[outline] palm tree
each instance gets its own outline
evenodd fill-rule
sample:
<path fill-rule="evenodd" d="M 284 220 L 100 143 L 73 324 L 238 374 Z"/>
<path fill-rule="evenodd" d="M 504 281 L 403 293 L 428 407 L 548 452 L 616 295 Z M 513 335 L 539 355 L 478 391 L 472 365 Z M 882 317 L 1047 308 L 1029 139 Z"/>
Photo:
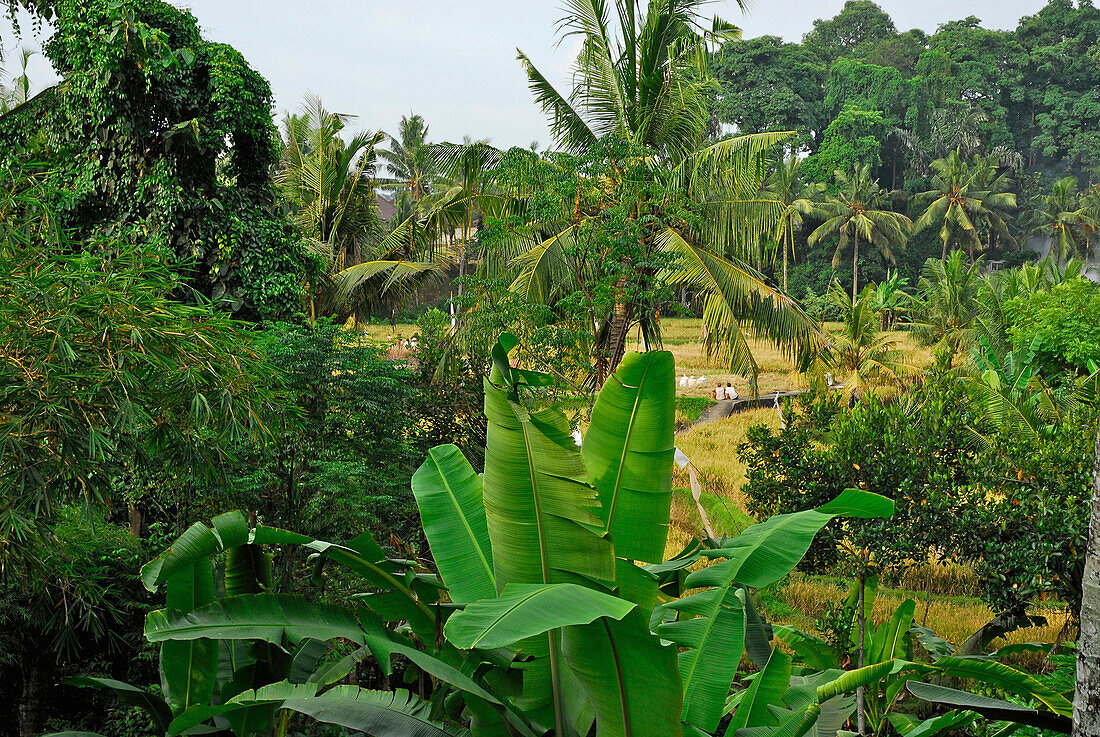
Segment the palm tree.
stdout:
<path fill-rule="evenodd" d="M 843 331 L 838 335 L 832 336 L 830 349 L 824 354 L 824 364 L 830 371 L 843 379 L 843 391 L 850 405 L 864 396 L 871 387 L 893 383 L 899 385 L 908 368 L 902 361 L 903 356 L 889 333 L 880 329 L 880 318 L 876 310 L 877 295 L 873 286 L 867 286 L 853 301 L 838 283 L 834 282 L 829 291 L 829 297 L 843 312 Z"/>
<path fill-rule="evenodd" d="M 1016 194 L 1005 191 L 1011 183 L 1006 174 L 997 174 L 992 157 L 981 159 L 976 156 L 968 163 L 956 149 L 946 157 L 932 162 L 933 175 L 930 189 L 917 195 L 914 202 L 915 207 L 925 207 L 914 226 L 914 231 L 919 232 L 935 224 L 941 225 L 939 235 L 943 245 L 941 258 L 946 258 L 951 244 L 969 243 L 972 252 L 975 245 L 982 246 L 978 226 L 986 223 L 991 233 L 995 232 L 1005 240 L 1012 241 L 1005 222 L 1007 211 L 1016 208 Z"/>
<path fill-rule="evenodd" d="M 974 323 L 981 313 L 979 294 L 982 284 L 982 259 L 969 263 L 963 251 L 954 251 L 944 260 L 929 259 L 925 264 L 918 286 L 922 296 L 917 299 L 917 307 L 914 311 L 913 331 L 918 340 L 925 344 L 949 349 L 952 355 L 968 348 L 972 343 Z"/>
<path fill-rule="evenodd" d="M 11 87 L 7 87 L 0 81 L 0 114 L 6 113 L 30 99 L 30 81 L 27 71 L 29 59 L 37 53 L 26 48 L 22 48 L 19 53 L 20 67 L 20 74 L 13 78 Z M 4 70 L 0 66 L 0 80 L 4 75 Z M 2 54 L 0 54 L 0 62 L 4 61 Z"/>
<path fill-rule="evenodd" d="M 1029 220 L 1030 231 L 1034 234 L 1048 237 L 1051 245 L 1051 255 L 1063 260 L 1075 256 L 1088 257 L 1085 252 L 1088 241 L 1085 232 L 1094 225 L 1085 203 L 1077 194 L 1078 181 L 1074 176 L 1067 176 L 1054 183 L 1051 193 L 1039 198 L 1039 206 L 1031 210 Z"/>
<path fill-rule="evenodd" d="M 383 186 L 398 187 L 402 190 L 398 197 L 398 219 L 403 220 L 409 216 L 424 197 L 432 193 L 432 187 L 438 176 L 431 147 L 427 139 L 429 128 L 421 115 L 414 114 L 410 116 L 402 116 L 398 137 L 389 135 L 389 150 L 381 149 L 377 151 L 378 157 L 385 162 L 392 177 L 391 181 L 383 182 Z"/>
<path fill-rule="evenodd" d="M 782 204 L 783 209 L 771 235 L 771 239 L 776 249 L 781 252 L 782 267 L 781 278 L 781 287 L 785 293 L 788 288 L 788 254 L 793 261 L 795 232 L 801 229 L 804 218 L 812 214 L 816 207 L 816 201 L 825 190 L 824 183 L 806 182 L 801 176 L 800 167 L 801 161 L 793 155 L 786 159 L 779 161 L 775 171 L 769 176 L 764 189 L 764 195 Z"/>
<path fill-rule="evenodd" d="M 439 270 L 436 264 L 418 257 L 423 252 L 423 240 L 414 237 L 406 222 L 387 235 L 378 213 L 375 189 L 376 148 L 385 138 L 381 132 L 360 132 L 346 141 L 340 135 L 353 116 L 329 112 L 318 97 L 309 95 L 300 114 L 287 116 L 284 122 L 284 149 L 275 180 L 293 210 L 294 218 L 309 245 L 326 266 L 319 278 L 311 279 L 309 292 L 311 320 L 315 318 L 318 310 L 343 305 L 357 290 L 367 306 L 379 308 L 388 294 L 399 297 L 410 288 L 410 283 Z M 375 289 L 359 291 L 369 282 Z"/>
<path fill-rule="evenodd" d="M 707 349 L 729 359 L 730 370 L 748 375 L 758 370 L 747 341 L 746 329 L 772 339 L 790 352 L 818 348 L 823 341 L 815 325 L 790 298 L 773 287 L 745 261 L 762 237 L 773 229 L 783 207 L 760 196 L 766 151 L 793 133 L 742 135 L 704 146 L 711 94 L 718 87 L 708 68 L 708 45 L 740 37 L 739 29 L 720 19 L 705 20 L 701 10 L 706 0 L 682 0 L 676 3 L 651 1 L 646 9 L 635 0 L 618 0 L 611 5 L 597 0 L 574 0 L 558 26 L 563 37 L 579 36 L 583 43 L 575 64 L 573 89 L 566 95 L 556 89 L 521 50 L 519 56 L 536 99 L 550 118 L 551 128 L 559 146 L 575 155 L 593 151 L 600 139 L 613 134 L 632 145 L 651 151 L 646 164 L 699 205 L 701 226 L 666 227 L 648 235 L 661 250 L 676 254 L 678 265 L 659 276 L 667 285 L 690 286 L 704 298 Z M 655 313 L 635 314 L 623 300 L 607 318 L 606 345 L 602 346 L 612 370 L 625 347 L 628 329 L 637 322 L 648 332 L 648 345 L 659 345 Z M 528 243 L 527 251 L 548 255 L 567 241 L 564 231 Z M 526 261 L 534 270 L 542 260 L 533 258 Z"/>
<path fill-rule="evenodd" d="M 880 188 L 877 181 L 871 179 L 870 165 L 857 165 L 851 178 L 838 169 L 834 174 L 839 191 L 826 195 L 815 211 L 824 221 L 808 238 L 812 246 L 831 234 L 839 234 L 840 238 L 833 259 L 833 268 L 838 265 L 848 244 L 852 243 L 852 305 L 856 303 L 858 296 L 858 266 L 860 240 L 873 245 L 888 262 L 895 263 L 894 251 L 905 248 L 908 233 L 912 227 L 911 220 L 899 213 L 884 208 L 890 194 Z"/>

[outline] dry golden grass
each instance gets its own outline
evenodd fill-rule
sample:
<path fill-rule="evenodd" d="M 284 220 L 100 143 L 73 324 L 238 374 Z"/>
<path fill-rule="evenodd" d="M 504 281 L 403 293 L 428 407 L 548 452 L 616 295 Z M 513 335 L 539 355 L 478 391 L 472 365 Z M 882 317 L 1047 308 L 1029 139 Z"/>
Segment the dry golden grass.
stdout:
<path fill-rule="evenodd" d="M 920 592 L 879 588 L 871 616 L 872 621 L 877 624 L 887 621 L 901 603 L 910 598 L 917 602 L 915 623 L 924 624 L 949 642 L 960 644 L 994 617 L 994 612 L 981 600 L 971 597 L 933 595 L 925 621 L 925 596 Z M 790 578 L 780 595 L 782 601 L 797 612 L 797 616 L 783 618 L 796 626 L 812 630 L 814 622 L 824 611 L 826 601 L 839 602 L 845 598 L 848 588 L 831 578 L 807 576 L 795 573 Z M 1045 626 L 1024 628 L 1011 633 L 1006 638 L 993 642 L 991 649 L 1012 643 L 1055 641 L 1067 620 L 1067 609 L 1061 604 L 1033 606 L 1028 613 L 1044 616 L 1048 620 Z M 1013 664 L 1032 670 L 1040 667 L 1043 655 L 1033 653 L 1014 657 Z M 1075 633 L 1069 632 L 1070 641 Z"/>
<path fill-rule="evenodd" d="M 359 323 L 358 327 L 372 339 L 388 343 L 393 343 L 397 338 L 406 339 L 410 338 L 419 331 L 418 325 L 411 323 L 399 323 L 395 326 L 391 326 L 389 323 L 379 324 L 375 324 Z"/>

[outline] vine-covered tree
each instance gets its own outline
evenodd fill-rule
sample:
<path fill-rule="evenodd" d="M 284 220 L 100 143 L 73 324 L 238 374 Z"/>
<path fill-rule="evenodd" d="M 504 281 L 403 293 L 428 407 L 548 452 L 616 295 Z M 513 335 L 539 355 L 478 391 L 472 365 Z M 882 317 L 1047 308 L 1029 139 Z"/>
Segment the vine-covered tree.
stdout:
<path fill-rule="evenodd" d="M 133 242 L 186 275 L 188 285 L 248 318 L 291 313 L 300 310 L 300 278 L 310 264 L 278 210 L 270 175 L 279 153 L 277 133 L 271 117 L 272 95 L 268 84 L 233 47 L 203 39 L 193 15 L 161 0 L 3 0 L 11 15 L 20 7 L 51 23 L 54 30 L 43 50 L 62 80 L 0 118 L 0 156 L 49 162 L 42 189 L 57 196 L 52 204 L 76 244 L 107 234 Z"/>

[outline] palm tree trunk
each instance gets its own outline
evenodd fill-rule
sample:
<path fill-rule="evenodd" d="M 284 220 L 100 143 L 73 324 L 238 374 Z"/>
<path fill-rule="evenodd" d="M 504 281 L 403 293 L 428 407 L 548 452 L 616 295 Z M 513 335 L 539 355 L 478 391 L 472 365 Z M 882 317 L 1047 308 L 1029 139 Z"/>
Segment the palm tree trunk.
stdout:
<path fill-rule="evenodd" d="M 1096 457 L 1094 468 L 1089 531 L 1082 585 L 1082 601 L 1079 619 L 1080 632 L 1076 662 L 1076 689 L 1073 714 L 1072 737 L 1100 737 L 1100 433 L 1098 433 L 1095 451 Z"/>
<path fill-rule="evenodd" d="M 852 292 L 852 303 L 854 307 L 857 304 L 858 292 L 858 266 L 859 248 L 858 233 L 856 233 L 854 237 L 853 264 L 852 277 L 853 277 Z"/>
<path fill-rule="evenodd" d="M 788 229 L 784 237 L 783 242 L 782 278 L 782 289 L 785 294 L 788 289 L 788 252 L 790 244 L 788 240 L 793 240 L 793 233 Z"/>
<path fill-rule="evenodd" d="M 943 243 L 941 254 L 941 260 L 947 259 L 947 239 L 945 236 Z"/>

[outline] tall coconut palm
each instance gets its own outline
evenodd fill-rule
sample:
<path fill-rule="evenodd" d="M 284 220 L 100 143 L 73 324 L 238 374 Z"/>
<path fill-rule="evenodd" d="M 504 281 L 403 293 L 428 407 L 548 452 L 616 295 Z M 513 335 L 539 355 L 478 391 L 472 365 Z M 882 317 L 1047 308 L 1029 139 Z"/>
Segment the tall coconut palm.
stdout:
<path fill-rule="evenodd" d="M 403 220 L 409 216 L 424 197 L 430 194 L 438 175 L 432 150 L 427 138 L 429 127 L 422 116 L 415 114 L 401 117 L 398 136 L 389 135 L 389 149 L 378 149 L 377 155 L 386 165 L 392 179 L 382 185 L 400 189 L 398 196 L 398 219 Z"/>
<path fill-rule="evenodd" d="M 969 162 L 960 156 L 959 150 L 954 150 L 946 157 L 932 162 L 933 175 L 930 189 L 917 195 L 914 202 L 914 206 L 924 208 L 914 225 L 914 231 L 918 232 L 934 225 L 940 225 L 939 237 L 942 242 L 942 258 L 946 258 L 951 246 L 969 244 L 972 254 L 974 246 L 981 246 L 979 227 L 984 224 L 988 227 L 991 234 L 995 232 L 1004 240 L 1012 241 L 1005 222 L 1008 212 L 1016 207 L 1016 195 L 1005 190 L 1011 185 L 1006 173 L 998 174 L 992 156 L 982 159 L 976 156 Z"/>
<path fill-rule="evenodd" d="M 783 206 L 760 196 L 767 150 L 793 133 L 742 135 L 704 146 L 710 96 L 718 87 L 708 68 L 708 45 L 740 37 L 738 28 L 718 18 L 705 19 L 701 10 L 706 0 L 650 1 L 647 6 L 634 0 L 571 0 L 558 27 L 563 39 L 578 37 L 582 43 L 574 68 L 572 90 L 565 94 L 556 89 L 521 50 L 519 57 L 537 101 L 548 115 L 558 146 L 577 155 L 593 150 L 601 138 L 613 134 L 633 145 L 651 150 L 647 163 L 699 205 L 701 226 L 666 227 L 647 235 L 663 249 L 676 254 L 679 263 L 659 277 L 669 284 L 689 286 L 704 297 L 707 349 L 727 358 L 732 371 L 754 375 L 758 367 L 748 345 L 747 330 L 772 339 L 790 352 L 821 347 L 822 339 L 815 325 L 790 298 L 770 285 L 745 260 L 778 220 Z M 607 344 L 601 348 L 611 357 L 610 370 L 623 352 L 630 325 L 656 326 L 655 314 L 635 314 L 623 301 L 608 318 Z M 553 233 L 553 243 L 533 238 L 527 250 L 547 253 L 566 242 L 561 233 Z M 653 331 L 650 345 L 659 345 L 659 337 Z M 528 259 L 533 269 L 541 259 Z"/>
<path fill-rule="evenodd" d="M 837 193 L 827 194 L 819 204 L 816 211 L 825 221 L 809 235 L 811 246 L 836 233 L 841 237 L 833 258 L 833 268 L 839 264 L 850 242 L 852 247 L 852 304 L 855 305 L 859 294 L 858 279 L 859 246 L 861 241 L 875 247 L 888 262 L 895 263 L 895 252 L 905 247 L 912 223 L 906 216 L 884 208 L 889 198 L 889 193 L 880 188 L 877 181 L 872 179 L 869 165 L 857 165 L 852 177 L 839 170 L 834 173 L 837 184 Z"/>
<path fill-rule="evenodd" d="M 12 79 L 10 86 L 3 85 L 4 69 L 0 66 L 0 114 L 6 113 L 17 106 L 27 102 L 30 97 L 30 79 L 27 72 L 29 59 L 37 53 L 25 47 L 19 50 L 20 73 Z M 0 53 L 0 62 L 6 61 Z"/>
<path fill-rule="evenodd" d="M 1049 238 L 1051 255 L 1063 260 L 1076 256 L 1087 257 L 1086 249 L 1087 239 L 1085 233 L 1092 224 L 1088 209 L 1077 193 L 1078 183 L 1074 176 L 1067 176 L 1054 183 L 1050 194 L 1040 197 L 1038 207 L 1031 210 L 1028 219 L 1031 233 Z"/>
<path fill-rule="evenodd" d="M 763 193 L 765 198 L 772 198 L 784 207 L 771 235 L 771 240 L 777 250 L 781 255 L 782 269 L 781 274 L 781 287 L 785 293 L 788 288 L 788 258 L 794 259 L 795 233 L 801 229 L 804 219 L 815 211 L 817 201 L 825 190 L 824 183 L 807 182 L 801 176 L 799 159 L 794 155 L 778 162 L 775 171 L 769 176 Z"/>

